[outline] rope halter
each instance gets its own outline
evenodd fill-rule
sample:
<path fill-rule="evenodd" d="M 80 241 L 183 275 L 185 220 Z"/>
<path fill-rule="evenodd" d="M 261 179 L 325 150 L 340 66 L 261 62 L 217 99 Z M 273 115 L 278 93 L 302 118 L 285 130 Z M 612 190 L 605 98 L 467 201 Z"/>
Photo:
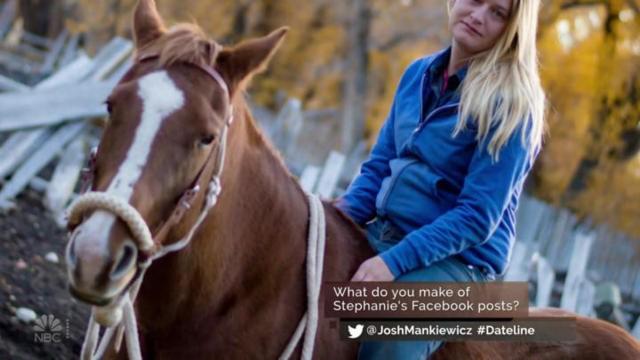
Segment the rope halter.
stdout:
<path fill-rule="evenodd" d="M 72 203 L 68 210 L 68 229 L 73 232 L 88 214 L 96 210 L 104 210 L 114 215 L 125 223 L 132 235 L 139 251 L 136 274 L 114 302 L 106 306 L 93 306 L 89 325 L 82 350 L 82 359 L 98 359 L 102 357 L 112 336 L 116 333 L 116 351 L 119 350 L 124 332 L 130 359 L 141 359 L 137 327 L 133 305 L 146 270 L 154 260 L 172 252 L 181 250 L 189 244 L 195 232 L 215 205 L 221 192 L 221 175 L 223 171 L 228 130 L 233 120 L 233 109 L 230 105 L 226 116 L 219 146 L 211 149 L 207 159 L 189 189 L 184 192 L 170 215 L 154 235 L 139 212 L 125 200 L 104 192 L 93 191 L 85 192 Z M 195 198 L 200 191 L 200 184 L 203 177 L 210 169 L 213 164 L 212 176 L 205 191 L 204 204 L 196 221 L 185 236 L 177 242 L 167 245 L 161 243 L 172 227 L 177 224 L 192 206 Z M 197 68 L 208 74 L 222 89 L 229 104 L 231 100 L 229 89 L 222 77 L 213 67 L 187 62 L 186 64 Z M 95 150 L 89 161 L 89 166 L 83 173 L 83 189 L 90 188 L 95 171 Z M 139 59 L 138 63 L 158 59 L 159 55 L 148 55 Z M 100 340 L 98 339 L 101 325 L 108 328 Z"/>

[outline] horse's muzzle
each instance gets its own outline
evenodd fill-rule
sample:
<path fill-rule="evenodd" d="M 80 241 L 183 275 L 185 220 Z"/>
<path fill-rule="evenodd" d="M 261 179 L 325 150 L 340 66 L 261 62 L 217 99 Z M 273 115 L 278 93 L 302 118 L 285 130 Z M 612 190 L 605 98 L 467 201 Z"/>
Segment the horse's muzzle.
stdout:
<path fill-rule="evenodd" d="M 128 235 L 124 226 L 113 220 L 108 221 L 112 214 L 94 214 L 88 219 L 79 225 L 71 235 L 65 254 L 70 293 L 79 300 L 97 306 L 107 305 L 116 299 L 128 286 L 137 272 L 137 264 L 139 252 L 135 244 Z"/>

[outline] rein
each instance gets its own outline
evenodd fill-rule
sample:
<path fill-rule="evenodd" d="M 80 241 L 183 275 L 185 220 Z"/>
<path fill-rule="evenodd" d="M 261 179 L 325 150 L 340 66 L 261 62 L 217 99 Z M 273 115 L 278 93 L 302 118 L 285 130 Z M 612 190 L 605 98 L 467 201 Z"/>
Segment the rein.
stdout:
<path fill-rule="evenodd" d="M 126 342 L 129 360 L 142 360 L 135 310 L 133 306 L 146 271 L 153 261 L 171 252 L 179 251 L 187 246 L 198 228 L 216 204 L 221 191 L 221 184 L 220 180 L 224 165 L 228 129 L 233 121 L 233 109 L 230 105 L 222 133 L 220 143 L 217 149 L 212 149 L 190 188 L 183 193 L 170 215 L 153 234 L 139 212 L 125 200 L 104 192 L 84 191 L 91 188 L 95 169 L 95 150 L 90 156 L 88 168 L 83 171 L 82 194 L 71 205 L 68 210 L 68 229 L 73 231 L 80 225 L 86 215 L 95 210 L 105 210 L 115 215 L 126 224 L 133 236 L 139 251 L 137 265 L 138 270 L 127 286 L 113 303 L 105 306 L 93 306 L 81 353 L 82 360 L 102 359 L 113 336 L 115 335 L 115 352 L 119 352 L 123 336 Z M 310 207 L 310 216 L 307 258 L 307 286 L 308 310 L 303 317 L 279 359 L 288 359 L 305 333 L 302 349 L 302 359 L 312 359 L 318 319 L 318 302 L 321 284 L 325 238 L 325 225 L 324 210 L 320 199 L 315 195 L 307 194 Z M 177 242 L 167 245 L 162 245 L 161 241 L 193 205 L 194 199 L 200 191 L 199 185 L 211 162 L 215 166 L 206 190 L 204 204 L 196 221 L 187 234 Z M 231 104 L 230 92 L 223 78 L 214 68 L 189 62 L 187 64 L 204 71 L 224 90 L 229 104 Z M 158 55 L 148 55 L 138 59 L 139 63 L 150 60 L 159 59 Z M 100 327 L 106 327 L 104 334 L 100 337 Z"/>

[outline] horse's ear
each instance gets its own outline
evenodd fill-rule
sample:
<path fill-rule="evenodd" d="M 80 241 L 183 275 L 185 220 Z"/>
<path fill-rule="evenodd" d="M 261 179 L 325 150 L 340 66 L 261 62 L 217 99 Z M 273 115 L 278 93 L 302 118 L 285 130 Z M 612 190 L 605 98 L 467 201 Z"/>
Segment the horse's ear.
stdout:
<path fill-rule="evenodd" d="M 139 49 L 143 47 L 159 37 L 164 33 L 165 29 L 163 22 L 157 10 L 156 4 L 154 0 L 139 0 L 135 9 L 133 25 L 133 33 L 136 46 Z"/>
<path fill-rule="evenodd" d="M 223 49 L 220 53 L 217 58 L 216 66 L 221 72 L 227 81 L 232 93 L 243 86 L 241 84 L 250 79 L 252 75 L 265 69 L 269 61 L 280 45 L 284 37 L 288 31 L 288 27 L 281 27 L 264 37 L 248 40 L 241 43 L 231 48 Z"/>

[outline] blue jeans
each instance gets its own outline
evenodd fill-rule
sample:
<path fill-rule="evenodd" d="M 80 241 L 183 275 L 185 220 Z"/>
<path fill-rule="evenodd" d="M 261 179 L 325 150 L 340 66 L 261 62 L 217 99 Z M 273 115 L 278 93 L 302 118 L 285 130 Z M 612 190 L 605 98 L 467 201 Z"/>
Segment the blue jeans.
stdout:
<path fill-rule="evenodd" d="M 495 279 L 494 275 L 486 269 L 480 268 L 466 264 L 463 259 L 456 255 L 434 263 L 427 267 L 417 269 L 399 276 L 395 281 L 400 282 L 472 282 L 491 281 Z M 361 343 L 358 355 L 358 360 L 376 360 L 380 359 L 391 360 L 403 360 L 426 359 L 432 354 L 444 343 L 440 340 L 430 340 L 428 341 L 365 341 Z M 379 253 L 391 247 L 404 238 L 404 234 L 387 220 L 377 219 L 367 225 L 367 239 L 374 250 Z"/>

